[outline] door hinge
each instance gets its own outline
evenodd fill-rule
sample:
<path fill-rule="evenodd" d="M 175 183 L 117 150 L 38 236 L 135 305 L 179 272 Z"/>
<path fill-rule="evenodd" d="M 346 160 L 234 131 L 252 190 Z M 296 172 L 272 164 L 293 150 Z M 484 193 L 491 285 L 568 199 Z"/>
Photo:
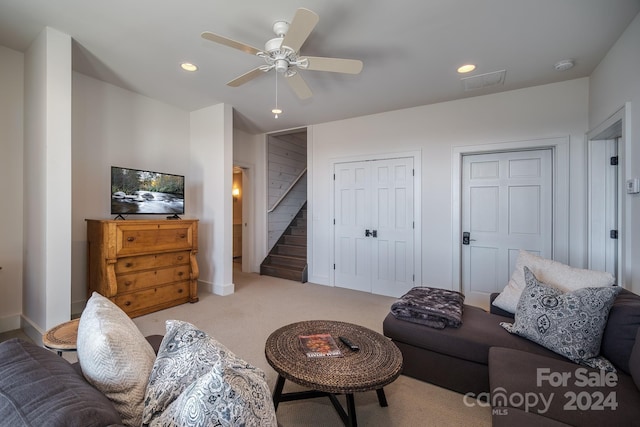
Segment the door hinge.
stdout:
<path fill-rule="evenodd" d="M 335 182 L 336 177 L 335 172 L 333 175 L 333 179 Z"/>
<path fill-rule="evenodd" d="M 413 274 L 412 278 L 412 282 L 415 282 L 415 274 Z"/>
<path fill-rule="evenodd" d="M 412 169 L 412 176 L 415 176 L 415 169 Z"/>
<path fill-rule="evenodd" d="M 335 217 L 333 220 L 333 225 L 335 225 L 336 224 Z"/>
<path fill-rule="evenodd" d="M 618 164 L 618 156 L 614 156 L 610 158 L 610 165 L 617 166 Z"/>
<path fill-rule="evenodd" d="M 413 221 L 412 226 L 413 229 L 415 229 L 415 221 Z"/>
<path fill-rule="evenodd" d="M 336 269 L 336 265 L 334 262 L 333 267 L 334 271 Z"/>
<path fill-rule="evenodd" d="M 610 238 L 613 239 L 618 239 L 618 230 L 610 230 Z"/>

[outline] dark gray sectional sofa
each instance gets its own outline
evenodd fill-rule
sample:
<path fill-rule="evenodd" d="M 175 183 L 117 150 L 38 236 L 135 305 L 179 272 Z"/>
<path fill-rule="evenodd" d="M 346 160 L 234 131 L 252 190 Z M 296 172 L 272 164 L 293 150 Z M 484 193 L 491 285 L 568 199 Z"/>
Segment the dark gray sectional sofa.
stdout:
<path fill-rule="evenodd" d="M 513 315 L 492 306 L 491 313 L 470 305 L 464 306 L 462 327 L 437 329 L 397 319 L 390 313 L 383 322 L 383 334 L 392 339 L 402 352 L 404 360 L 403 374 L 459 392 L 470 398 L 481 398 L 492 404 L 493 426 L 594 426 L 599 425 L 640 426 L 640 296 L 624 290 L 617 297 L 611 309 L 602 340 L 601 353 L 615 365 L 617 372 L 606 377 L 599 371 L 581 366 L 529 340 L 509 333 L 501 326 L 499 322 L 513 322 Z M 538 405 L 532 405 L 537 397 Z"/>
<path fill-rule="evenodd" d="M 117 426 L 123 425 L 118 412 L 109 399 L 86 381 L 81 371 L 79 363 L 71 364 L 51 351 L 30 342 L 14 339 L 0 343 L 0 425 L 16 427 L 21 426 L 88 427 Z M 159 335 L 153 335 L 146 338 L 157 352 L 163 337 Z"/>

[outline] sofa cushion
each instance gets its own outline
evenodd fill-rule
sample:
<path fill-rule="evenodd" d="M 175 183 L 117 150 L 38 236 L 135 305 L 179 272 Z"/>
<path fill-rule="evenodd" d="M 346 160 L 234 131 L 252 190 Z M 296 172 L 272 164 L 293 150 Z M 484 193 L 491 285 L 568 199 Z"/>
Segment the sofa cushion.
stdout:
<path fill-rule="evenodd" d="M 492 410 L 495 425 L 518 425 L 519 418 L 513 408 L 522 410 L 534 415 L 550 419 L 573 426 L 636 426 L 640 417 L 640 395 L 631 377 L 621 372 L 604 374 L 598 370 L 578 365 L 566 360 L 560 360 L 511 349 L 495 347 L 489 351 L 489 369 Z M 539 425 L 547 425 L 543 422 Z"/>
<path fill-rule="evenodd" d="M 0 344 L 0 424 L 10 426 L 61 426 L 78 427 L 103 426 L 121 423 L 121 418 L 111 402 L 102 394 L 86 382 L 67 361 L 50 351 L 31 343 L 14 338 Z"/>
<path fill-rule="evenodd" d="M 630 364 L 629 359 L 636 340 L 636 336 L 640 325 L 640 296 L 637 295 L 627 290 L 622 289 L 616 298 L 610 310 L 606 328 L 602 337 L 601 354 L 608 359 L 619 369 L 628 374 L 630 373 Z"/>
<path fill-rule="evenodd" d="M 510 332 L 525 337 L 558 353 L 575 362 L 596 368 L 615 370 L 609 361 L 599 356 L 602 337 L 610 308 L 621 289 L 617 287 L 585 288 L 566 293 L 561 290 L 537 280 L 536 276 L 525 265 L 524 269 L 526 285 L 518 304 L 514 323 L 505 322 L 501 325 Z"/>
<path fill-rule="evenodd" d="M 142 419 L 143 403 L 146 386 L 155 358 L 155 354 L 152 347 L 126 313 L 108 299 L 94 292 L 82 313 L 78 329 L 77 349 L 78 359 L 83 373 L 88 382 L 106 395 L 113 403 L 120 414 L 125 425 L 140 426 Z"/>
<path fill-rule="evenodd" d="M 631 375 L 637 388 L 640 390 L 640 329 L 636 333 L 636 338 L 629 360 L 630 375 Z"/>
<path fill-rule="evenodd" d="M 528 267 L 540 281 L 565 291 L 571 291 L 586 287 L 600 287 L 611 286 L 615 284 L 615 277 L 609 273 L 598 271 L 574 268 L 556 261 L 541 257 L 520 249 L 512 275 L 508 283 L 492 304 L 510 313 L 515 313 L 520 296 L 525 286 L 524 267 Z"/>
<path fill-rule="evenodd" d="M 176 320 L 167 320 L 166 325 L 166 333 L 158 352 L 149 380 L 146 392 L 143 424 L 152 426 L 159 425 L 213 425 L 277 426 L 275 411 L 268 386 L 263 372 L 239 358 L 216 340 L 190 323 Z"/>
<path fill-rule="evenodd" d="M 465 305 L 463 309 L 463 325 L 459 328 L 453 328 L 437 329 L 397 319 L 389 312 L 383 323 L 383 333 L 392 340 L 457 358 L 487 365 L 489 348 L 493 346 L 499 346 L 518 349 L 557 358 L 562 357 L 539 345 L 519 336 L 510 334 L 500 326 L 500 322 L 507 322 L 513 319 L 488 313 L 475 306 Z"/>

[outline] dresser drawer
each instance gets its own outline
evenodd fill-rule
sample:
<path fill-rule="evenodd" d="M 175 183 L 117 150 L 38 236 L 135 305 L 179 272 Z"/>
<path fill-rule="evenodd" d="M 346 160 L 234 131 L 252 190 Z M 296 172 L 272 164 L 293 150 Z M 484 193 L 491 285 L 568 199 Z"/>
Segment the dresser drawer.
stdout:
<path fill-rule="evenodd" d="M 153 270 L 117 275 L 116 278 L 118 293 L 130 292 L 142 289 L 170 283 L 180 281 L 189 280 L 190 276 L 190 265 L 183 265 L 174 267 L 164 268 Z"/>
<path fill-rule="evenodd" d="M 190 263 L 190 251 L 183 251 L 181 252 L 167 253 L 155 255 L 145 255 L 120 258 L 115 265 L 115 270 L 116 274 L 120 274 L 155 268 L 181 265 Z"/>
<path fill-rule="evenodd" d="M 116 255 L 119 256 L 171 250 L 190 249 L 193 247 L 193 230 L 192 223 L 171 223 L 169 220 L 169 224 L 147 225 L 118 225 L 116 229 Z"/>
<path fill-rule="evenodd" d="M 118 295 L 113 298 L 115 304 L 132 317 L 164 308 L 187 302 L 189 293 L 189 283 L 186 281 L 169 285 L 152 288 L 128 294 Z"/>

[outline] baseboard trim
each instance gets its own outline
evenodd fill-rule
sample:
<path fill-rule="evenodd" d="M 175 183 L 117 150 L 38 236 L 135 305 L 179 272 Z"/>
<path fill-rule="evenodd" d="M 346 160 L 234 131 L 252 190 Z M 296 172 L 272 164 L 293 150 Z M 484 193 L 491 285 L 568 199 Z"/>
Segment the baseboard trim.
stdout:
<path fill-rule="evenodd" d="M 12 316 L 8 316 L 0 319 L 0 333 L 11 331 L 15 330 L 20 329 L 20 316 L 21 315 L 17 314 Z"/>
<path fill-rule="evenodd" d="M 42 330 L 29 319 L 23 315 L 21 317 L 20 327 L 23 331 L 34 343 L 38 345 L 43 346 L 42 337 L 44 333 Z"/>
<path fill-rule="evenodd" d="M 226 284 L 214 284 L 210 282 L 199 280 L 198 283 L 199 288 L 210 293 L 221 296 L 225 296 L 233 294 L 235 291 L 235 287 L 234 283 Z"/>

